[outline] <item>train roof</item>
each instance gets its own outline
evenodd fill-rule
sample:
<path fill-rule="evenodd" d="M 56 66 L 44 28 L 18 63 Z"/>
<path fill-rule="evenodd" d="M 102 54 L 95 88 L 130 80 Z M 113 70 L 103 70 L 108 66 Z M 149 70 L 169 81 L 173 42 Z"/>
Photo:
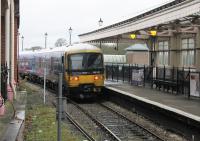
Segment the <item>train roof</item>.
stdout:
<path fill-rule="evenodd" d="M 64 46 L 52 48 L 38 50 L 32 51 L 26 51 L 20 52 L 20 55 L 27 55 L 31 54 L 35 53 L 34 54 L 46 53 L 50 52 L 48 53 L 55 52 L 76 52 L 80 51 L 80 52 L 88 50 L 93 50 L 98 52 L 102 52 L 100 51 L 102 50 L 97 47 L 96 46 L 84 43 L 78 43 L 80 44 L 75 44 L 68 46 Z"/>

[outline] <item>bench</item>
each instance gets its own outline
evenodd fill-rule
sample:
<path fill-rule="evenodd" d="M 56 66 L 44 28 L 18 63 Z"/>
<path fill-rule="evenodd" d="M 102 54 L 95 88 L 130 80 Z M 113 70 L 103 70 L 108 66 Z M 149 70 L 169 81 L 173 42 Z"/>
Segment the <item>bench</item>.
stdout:
<path fill-rule="evenodd" d="M 172 93 L 175 91 L 177 92 L 178 90 L 178 84 L 176 80 L 172 81 L 168 80 L 156 79 L 153 80 L 153 86 L 155 83 L 156 87 L 156 89 L 157 87 L 160 91 L 162 87 L 164 92 L 166 89 L 167 91 L 168 93 L 170 89 Z"/>

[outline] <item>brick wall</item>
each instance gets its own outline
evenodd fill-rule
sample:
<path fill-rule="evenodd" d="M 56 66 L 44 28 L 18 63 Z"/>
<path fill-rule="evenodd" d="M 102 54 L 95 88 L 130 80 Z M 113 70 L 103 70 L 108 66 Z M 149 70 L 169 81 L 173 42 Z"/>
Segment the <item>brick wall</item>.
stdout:
<path fill-rule="evenodd" d="M 149 61 L 149 53 L 147 52 L 143 52 L 135 51 L 137 52 L 132 51 L 134 52 L 130 52 L 126 54 L 127 58 L 127 63 L 132 64 L 138 64 L 145 65 L 143 64 L 148 65 L 149 64 L 148 59 Z"/>

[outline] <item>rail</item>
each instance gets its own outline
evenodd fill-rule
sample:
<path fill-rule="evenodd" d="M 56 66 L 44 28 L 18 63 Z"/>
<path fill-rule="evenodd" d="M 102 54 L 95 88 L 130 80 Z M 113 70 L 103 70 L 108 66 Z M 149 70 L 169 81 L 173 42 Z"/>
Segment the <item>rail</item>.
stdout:
<path fill-rule="evenodd" d="M 126 117 L 117 111 L 116 111 L 110 107 L 107 106 L 103 104 L 99 103 L 99 104 L 112 112 L 116 113 L 118 115 L 124 119 L 127 120 L 132 123 L 135 124 L 147 132 L 153 136 L 154 136 L 158 139 L 162 141 L 163 141 L 165 140 L 161 137 L 157 135 L 143 126 L 141 125 L 140 125 L 132 120 Z"/>
<path fill-rule="evenodd" d="M 81 126 L 82 125 L 80 125 L 74 120 L 73 119 L 66 111 L 65 114 L 65 115 L 70 122 L 85 136 L 88 141 L 96 141 L 93 137 L 88 134 Z M 56 107 L 56 103 L 54 102 L 51 103 L 55 106 L 53 107 Z"/>
<path fill-rule="evenodd" d="M 80 106 L 74 102 L 70 100 L 70 102 L 74 104 L 77 108 L 87 115 L 91 120 L 101 127 L 102 127 L 102 129 L 108 133 L 113 139 L 117 141 L 121 141 L 121 139 L 120 139 L 111 131 L 98 120 L 90 114 L 84 109 Z"/>

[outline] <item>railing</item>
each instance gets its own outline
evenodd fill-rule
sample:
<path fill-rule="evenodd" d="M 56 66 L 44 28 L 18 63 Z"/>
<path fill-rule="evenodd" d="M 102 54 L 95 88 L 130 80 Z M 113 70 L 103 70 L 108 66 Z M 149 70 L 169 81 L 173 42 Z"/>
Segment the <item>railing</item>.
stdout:
<path fill-rule="evenodd" d="M 166 67 L 167 66 L 159 67 L 155 67 L 142 65 L 122 64 L 109 64 L 105 65 L 106 74 L 106 78 L 107 80 L 118 81 L 129 83 L 132 85 L 143 86 L 148 85 L 154 88 L 165 91 L 178 94 L 183 94 L 188 96 L 188 98 L 190 97 L 191 93 L 196 93 L 196 95 L 200 97 L 200 90 L 199 86 L 200 78 L 200 72 L 196 72 L 195 70 L 190 68 Z M 196 85 L 196 87 L 195 87 L 191 85 Z M 190 90 L 192 89 L 190 88 L 194 89 L 196 90 Z M 192 84 L 191 82 L 192 79 Z"/>
<path fill-rule="evenodd" d="M 138 85 L 145 85 L 147 83 L 151 83 L 153 79 L 153 71 L 152 67 L 144 66 L 146 65 L 142 66 L 127 64 L 107 64 L 106 66 L 105 64 L 106 75 L 106 79 L 109 80 L 114 80 L 118 81 L 120 80 L 124 82 L 127 82 L 131 84 Z M 143 82 L 140 82 L 141 81 Z"/>

